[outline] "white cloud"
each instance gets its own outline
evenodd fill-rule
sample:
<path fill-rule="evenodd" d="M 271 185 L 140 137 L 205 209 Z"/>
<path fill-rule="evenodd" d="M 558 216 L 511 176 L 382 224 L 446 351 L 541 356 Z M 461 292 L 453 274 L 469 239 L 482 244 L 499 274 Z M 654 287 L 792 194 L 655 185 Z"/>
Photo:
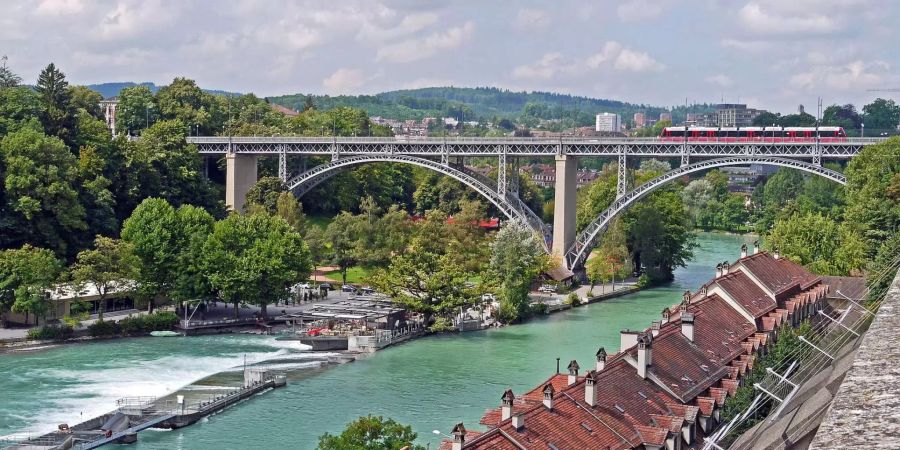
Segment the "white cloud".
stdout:
<path fill-rule="evenodd" d="M 356 69 L 340 68 L 321 82 L 328 92 L 339 93 L 347 93 L 354 92 L 366 82 L 366 78 L 364 74 L 361 70 Z"/>
<path fill-rule="evenodd" d="M 705 78 L 706 82 L 722 87 L 730 87 L 734 85 L 733 80 L 728 76 L 724 74 L 715 74 L 717 75 L 712 75 Z"/>
<path fill-rule="evenodd" d="M 546 53 L 538 60 L 530 64 L 520 65 L 514 68 L 512 72 L 513 77 L 519 79 L 528 79 L 549 80 L 561 75 L 576 76 L 605 68 L 611 68 L 615 71 L 626 72 L 648 72 L 664 70 L 665 66 L 657 61 L 645 52 L 637 51 L 625 47 L 615 41 L 607 41 L 600 51 L 585 58 L 577 60 L 572 60 L 565 57 L 559 52 L 552 52 Z"/>
<path fill-rule="evenodd" d="M 833 65 L 824 65 L 814 66 L 808 71 L 795 74 L 790 77 L 789 83 L 792 87 L 803 90 L 826 89 L 842 91 L 859 91 L 880 86 L 891 78 L 891 66 L 885 61 L 864 62 L 859 59 L 845 64 Z"/>
<path fill-rule="evenodd" d="M 831 34 L 843 31 L 854 21 L 860 21 L 868 0 L 754 0 L 745 4 L 738 12 L 738 21 L 748 32 L 765 34 L 769 37 L 804 35 L 814 36 Z"/>
<path fill-rule="evenodd" d="M 655 19 L 660 16 L 670 8 L 675 3 L 671 0 L 630 0 L 620 4 L 617 9 L 617 14 L 622 21 L 629 22 L 638 22 Z"/>
<path fill-rule="evenodd" d="M 61 16 L 80 13 L 84 8 L 84 3 L 80 0 L 42 0 L 35 10 L 37 14 L 48 16 Z"/>
<path fill-rule="evenodd" d="M 361 27 L 357 36 L 360 40 L 382 42 L 388 40 L 406 36 L 418 32 L 431 26 L 438 22 L 439 18 L 437 14 L 430 12 L 424 13 L 415 13 L 403 16 L 398 23 L 387 26 L 373 21 L 365 21 Z"/>
<path fill-rule="evenodd" d="M 514 23 L 515 27 L 521 30 L 528 30 L 535 31 L 547 28 L 551 23 L 551 19 L 549 13 L 544 10 L 528 8 L 518 10 Z"/>
<path fill-rule="evenodd" d="M 634 51 L 626 48 L 621 51 L 615 59 L 614 68 L 621 71 L 641 72 L 662 71 L 666 66 L 657 61 L 645 52 Z"/>
<path fill-rule="evenodd" d="M 457 48 L 470 39 L 475 29 L 474 22 L 468 21 L 464 25 L 450 28 L 441 32 L 436 32 L 420 39 L 409 39 L 395 44 L 391 44 L 378 49 L 376 56 L 376 61 L 381 61 L 399 63 L 406 63 L 428 58 L 439 52 Z"/>

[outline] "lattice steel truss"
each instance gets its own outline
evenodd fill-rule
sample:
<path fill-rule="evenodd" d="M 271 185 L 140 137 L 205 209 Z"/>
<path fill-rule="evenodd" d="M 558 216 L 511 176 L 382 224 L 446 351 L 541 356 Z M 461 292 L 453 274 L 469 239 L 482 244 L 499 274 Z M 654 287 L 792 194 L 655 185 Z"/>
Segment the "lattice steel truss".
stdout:
<path fill-rule="evenodd" d="M 846 184 L 846 179 L 843 174 L 805 161 L 773 157 L 752 155 L 745 155 L 707 160 L 684 166 L 670 171 L 620 196 L 604 211 L 580 233 L 576 237 L 575 241 L 567 251 L 565 261 L 568 269 L 573 269 L 581 266 L 593 248 L 598 237 L 605 231 L 612 219 L 652 192 L 669 182 L 687 174 L 716 167 L 750 164 L 761 164 L 774 165 L 799 169 L 824 177 L 841 184 Z M 619 178 L 624 177 L 620 168 Z"/>
<path fill-rule="evenodd" d="M 329 163 L 317 166 L 287 181 L 288 188 L 298 196 L 301 196 L 341 171 L 356 165 L 374 162 L 395 162 L 411 164 L 430 169 L 448 176 L 452 177 L 473 189 L 492 203 L 508 218 L 517 218 L 528 224 L 543 237 L 548 234 L 547 227 L 536 214 L 532 211 L 512 192 L 500 193 L 497 184 L 491 180 L 459 167 L 428 159 L 413 156 L 397 154 L 393 155 L 359 155 L 342 157 Z"/>
<path fill-rule="evenodd" d="M 739 155 L 760 155 L 788 158 L 803 158 L 818 163 L 823 159 L 845 159 L 854 156 L 863 146 L 881 142 L 884 138 L 851 138 L 841 142 L 732 142 L 718 141 L 698 142 L 666 141 L 655 138 L 497 138 L 401 137 L 397 138 L 353 137 L 187 137 L 188 142 L 195 144 L 201 154 L 223 154 L 229 152 L 263 154 L 276 154 L 282 151 L 291 154 L 330 155 L 335 159 L 345 156 L 365 154 L 403 154 L 415 156 L 431 156 L 448 163 L 451 156 L 498 156 L 503 153 L 509 156 L 551 156 L 559 154 L 578 156 L 618 156 L 623 150 L 628 157 L 663 157 L 680 158 L 684 166 L 694 157 L 717 157 Z"/>

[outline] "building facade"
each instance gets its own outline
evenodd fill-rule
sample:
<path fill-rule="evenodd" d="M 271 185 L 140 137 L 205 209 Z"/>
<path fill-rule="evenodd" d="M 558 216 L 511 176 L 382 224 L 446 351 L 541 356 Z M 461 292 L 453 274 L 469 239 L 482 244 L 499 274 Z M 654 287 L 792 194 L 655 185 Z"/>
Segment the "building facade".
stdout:
<path fill-rule="evenodd" d="M 603 132 L 617 132 L 621 131 L 621 117 L 617 114 L 604 112 L 596 115 L 595 130 Z"/>

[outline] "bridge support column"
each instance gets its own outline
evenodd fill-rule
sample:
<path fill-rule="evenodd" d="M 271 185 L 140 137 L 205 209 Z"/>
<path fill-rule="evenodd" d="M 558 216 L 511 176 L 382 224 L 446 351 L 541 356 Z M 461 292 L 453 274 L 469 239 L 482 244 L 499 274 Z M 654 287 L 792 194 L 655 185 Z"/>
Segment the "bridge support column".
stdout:
<path fill-rule="evenodd" d="M 557 155 L 555 158 L 556 162 L 555 179 L 555 190 L 552 252 L 556 257 L 565 258 L 565 253 L 574 241 L 576 234 L 576 202 L 577 180 L 577 161 L 574 156 L 566 155 Z"/>
<path fill-rule="evenodd" d="M 257 166 L 258 156 L 253 154 L 242 154 L 228 153 L 226 156 L 226 207 L 230 210 L 242 212 L 246 201 L 246 197 L 247 193 L 257 180 Z"/>

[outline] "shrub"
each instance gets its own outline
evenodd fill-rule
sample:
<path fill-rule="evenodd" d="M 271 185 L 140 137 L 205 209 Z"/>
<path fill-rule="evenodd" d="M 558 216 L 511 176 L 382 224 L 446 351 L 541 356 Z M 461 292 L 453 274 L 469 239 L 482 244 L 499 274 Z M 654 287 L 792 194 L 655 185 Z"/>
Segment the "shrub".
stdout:
<path fill-rule="evenodd" d="M 32 328 L 27 331 L 27 338 L 35 340 L 64 340 L 70 338 L 73 333 L 73 328 L 64 324 L 65 325 L 53 326 L 45 326 L 38 328 Z"/>
<path fill-rule="evenodd" d="M 175 313 L 168 311 L 160 311 L 143 317 L 144 325 L 144 330 L 148 332 L 153 331 L 165 331 L 173 329 L 178 322 L 179 318 Z"/>
<path fill-rule="evenodd" d="M 529 310 L 529 315 L 546 315 L 549 308 L 547 304 L 543 303 L 535 303 L 530 305 Z"/>
<path fill-rule="evenodd" d="M 436 317 L 433 323 L 429 328 L 429 331 L 437 333 L 438 332 L 446 332 L 455 330 L 451 320 L 445 317 Z"/>
<path fill-rule="evenodd" d="M 650 285 L 651 279 L 646 273 L 641 275 L 638 279 L 635 285 L 639 288 L 644 288 Z"/>
<path fill-rule="evenodd" d="M 110 321 L 105 321 L 99 320 L 92 324 L 87 327 L 89 334 L 94 337 L 109 336 L 119 334 L 120 328 L 118 324 L 114 322 Z"/>
<path fill-rule="evenodd" d="M 135 335 L 140 334 L 145 331 L 145 319 L 141 316 L 133 316 L 129 315 L 118 322 L 122 335 Z"/>
<path fill-rule="evenodd" d="M 575 292 L 571 292 L 566 298 L 564 302 L 567 305 L 574 307 L 581 305 L 582 302 L 579 296 Z"/>

